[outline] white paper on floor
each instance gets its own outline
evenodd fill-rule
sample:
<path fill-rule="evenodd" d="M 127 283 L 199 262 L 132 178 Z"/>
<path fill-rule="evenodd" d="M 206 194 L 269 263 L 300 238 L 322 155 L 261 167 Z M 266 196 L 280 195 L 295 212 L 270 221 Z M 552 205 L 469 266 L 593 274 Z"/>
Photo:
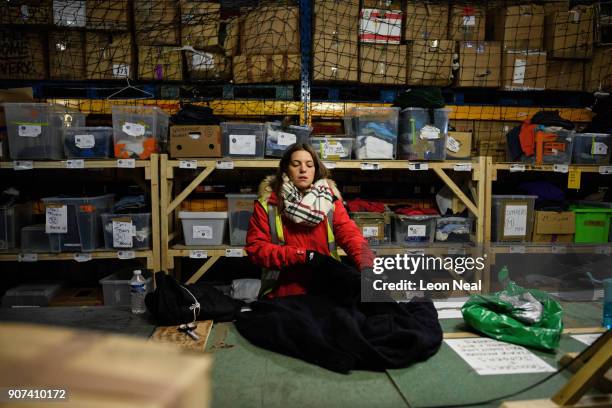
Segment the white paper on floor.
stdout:
<path fill-rule="evenodd" d="M 580 342 L 585 344 L 589 346 L 595 342 L 595 340 L 601 336 L 601 333 L 596 333 L 594 334 L 587 334 L 571 335 L 571 337 Z"/>
<path fill-rule="evenodd" d="M 468 339 L 448 339 L 444 341 L 480 375 L 492 375 L 509 374 L 552 372 L 557 371 L 551 366 L 524 347 L 486 338 L 472 338 Z"/>

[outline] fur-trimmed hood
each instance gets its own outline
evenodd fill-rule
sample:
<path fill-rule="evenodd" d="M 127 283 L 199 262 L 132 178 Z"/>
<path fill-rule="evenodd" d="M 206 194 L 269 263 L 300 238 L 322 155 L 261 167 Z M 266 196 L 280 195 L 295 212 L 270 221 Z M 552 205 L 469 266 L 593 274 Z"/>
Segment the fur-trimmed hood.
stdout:
<path fill-rule="evenodd" d="M 265 199 L 266 202 L 269 199 L 273 192 L 273 185 L 276 179 L 276 175 L 270 175 L 265 178 L 259 185 L 258 190 L 258 199 Z M 342 200 L 341 194 L 335 182 L 331 179 L 325 179 L 331 189 L 333 194 L 337 199 Z"/>

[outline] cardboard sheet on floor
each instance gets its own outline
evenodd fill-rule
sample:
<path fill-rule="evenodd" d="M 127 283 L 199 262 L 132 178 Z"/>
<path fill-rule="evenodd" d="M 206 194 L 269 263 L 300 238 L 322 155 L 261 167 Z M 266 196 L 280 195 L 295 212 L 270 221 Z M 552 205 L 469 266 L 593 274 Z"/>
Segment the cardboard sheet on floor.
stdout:
<path fill-rule="evenodd" d="M 198 321 L 196 329 L 194 330 L 199 339 L 195 340 L 185 333 L 178 331 L 177 326 L 162 326 L 157 328 L 149 340 L 153 341 L 173 344 L 186 349 L 196 351 L 204 351 L 212 328 L 213 322 L 211 319 L 206 321 Z"/>
<path fill-rule="evenodd" d="M 359 371 L 354 371 L 347 375 L 335 373 L 302 361 L 256 347 L 242 337 L 231 323 L 221 323 L 214 325 L 206 350 L 213 354 L 214 362 L 212 378 L 213 390 L 213 407 L 241 406 L 258 407 L 281 407 L 294 406 L 309 407 L 332 406 L 359 407 L 406 407 L 405 403 L 386 373 Z"/>
<path fill-rule="evenodd" d="M 405 369 L 387 371 L 410 405 L 417 406 L 463 404 L 490 399 L 505 395 L 526 387 L 551 374 L 545 373 L 498 375 L 481 376 L 444 342 L 438 353 L 427 361 Z M 512 399 L 525 400 L 540 398 L 548 398 L 566 383 L 572 373 L 563 372 L 548 381 Z M 565 353 L 582 351 L 586 346 L 567 335 L 563 335 L 557 353 L 548 353 L 530 349 L 534 354 L 553 367 L 557 368 L 557 360 Z M 481 407 L 498 407 L 501 402 L 495 402 Z"/>

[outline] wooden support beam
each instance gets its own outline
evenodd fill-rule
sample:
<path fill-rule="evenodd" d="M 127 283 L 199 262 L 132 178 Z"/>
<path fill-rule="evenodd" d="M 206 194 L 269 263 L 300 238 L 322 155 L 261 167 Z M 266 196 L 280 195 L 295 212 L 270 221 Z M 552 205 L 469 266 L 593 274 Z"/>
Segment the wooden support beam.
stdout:
<path fill-rule="evenodd" d="M 206 262 L 187 280 L 186 284 L 192 284 L 197 282 L 204 274 L 206 272 L 222 257 L 218 256 L 214 256 L 209 258 L 208 258 Z"/>
<path fill-rule="evenodd" d="M 161 270 L 161 254 L 162 250 L 161 245 L 160 222 L 160 211 L 158 210 L 160 207 L 160 177 L 159 170 L 160 158 L 158 154 L 153 154 L 150 159 L 150 166 L 145 169 L 149 174 L 151 193 L 151 209 L 152 207 L 151 221 L 152 225 L 153 265 L 147 268 L 157 271 Z"/>
<path fill-rule="evenodd" d="M 212 173 L 216 169 L 213 167 L 208 167 L 203 169 L 201 173 L 197 175 L 187 187 L 169 204 L 166 210 L 166 214 L 170 215 L 178 206 L 184 200 Z"/>
<path fill-rule="evenodd" d="M 443 169 L 438 168 L 434 168 L 434 171 L 442 180 L 459 198 L 467 207 L 474 215 L 476 217 L 478 217 L 478 210 L 474 204 L 456 184 L 445 172 Z"/>

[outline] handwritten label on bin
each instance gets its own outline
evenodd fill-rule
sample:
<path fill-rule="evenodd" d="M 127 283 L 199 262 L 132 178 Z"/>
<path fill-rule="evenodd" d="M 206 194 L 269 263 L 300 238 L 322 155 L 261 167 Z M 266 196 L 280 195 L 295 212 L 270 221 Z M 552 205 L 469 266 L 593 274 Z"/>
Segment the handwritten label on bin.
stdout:
<path fill-rule="evenodd" d="M 112 225 L 113 247 L 118 248 L 133 248 L 134 227 L 133 223 L 128 219 L 130 218 L 125 219 L 118 218 L 112 220 Z"/>
<path fill-rule="evenodd" d="M 408 165 L 408 169 L 412 171 L 424 171 L 429 169 L 428 164 L 426 163 L 411 163 Z"/>
<path fill-rule="evenodd" d="M 243 257 L 243 249 L 241 248 L 228 248 L 227 250 L 226 248 L 225 255 L 227 257 Z"/>
<path fill-rule="evenodd" d="M 526 170 L 526 166 L 523 164 L 511 164 L 509 170 L 511 172 L 525 172 Z"/>
<path fill-rule="evenodd" d="M 46 220 L 45 231 L 47 234 L 66 233 L 68 232 L 67 227 L 67 206 L 63 205 L 55 205 L 51 204 L 46 206 Z"/>
<path fill-rule="evenodd" d="M 457 163 L 459 164 L 455 164 L 453 168 L 454 171 L 472 171 L 472 164 L 470 163 Z"/>
<path fill-rule="evenodd" d="M 612 174 L 612 166 L 599 166 L 599 174 L 608 175 L 608 174 Z"/>
<path fill-rule="evenodd" d="M 207 251 L 203 250 L 190 250 L 189 253 L 189 258 L 196 259 L 204 259 L 208 258 L 208 256 Z"/>
<path fill-rule="evenodd" d="M 197 160 L 180 160 L 179 163 L 179 168 L 184 169 L 197 169 Z"/>
<path fill-rule="evenodd" d="M 380 164 L 378 163 L 361 163 L 361 170 L 380 170 Z"/>
<path fill-rule="evenodd" d="M 131 251 L 127 250 L 125 251 L 118 251 L 117 254 L 118 259 L 124 260 L 131 259 L 135 259 L 136 257 L 136 253 L 135 251 Z"/>
<path fill-rule="evenodd" d="M 19 254 L 17 258 L 18 262 L 37 262 L 38 260 L 38 255 L 34 253 L 21 253 L 23 254 Z"/>
<path fill-rule="evenodd" d="M 522 254 L 526 253 L 526 247 L 522 245 L 512 245 L 514 246 L 510 246 L 509 251 L 511 253 L 517 253 Z"/>
<path fill-rule="evenodd" d="M 92 259 L 92 255 L 91 254 L 83 253 L 76 253 L 75 255 L 74 253 L 73 259 L 77 262 L 81 263 L 82 262 L 87 262 L 91 260 Z"/>
<path fill-rule="evenodd" d="M 221 161 L 217 161 L 216 164 L 216 169 L 225 170 L 230 170 L 234 169 L 234 162 L 230 160 L 223 160 Z"/>
<path fill-rule="evenodd" d="M 117 163 L 117 168 L 134 168 L 136 167 L 136 163 L 135 159 L 118 159 L 116 163 Z"/>
<path fill-rule="evenodd" d="M 65 167 L 69 169 L 83 169 L 85 166 L 84 162 L 85 163 L 83 159 L 74 159 L 70 160 L 65 161 Z"/>
<path fill-rule="evenodd" d="M 568 173 L 569 171 L 569 167 L 568 165 L 560 164 L 554 164 L 553 167 L 553 171 L 559 173 Z"/>
<path fill-rule="evenodd" d="M 13 164 L 13 169 L 16 170 L 32 170 L 34 167 L 34 162 L 32 161 L 14 161 Z"/>

